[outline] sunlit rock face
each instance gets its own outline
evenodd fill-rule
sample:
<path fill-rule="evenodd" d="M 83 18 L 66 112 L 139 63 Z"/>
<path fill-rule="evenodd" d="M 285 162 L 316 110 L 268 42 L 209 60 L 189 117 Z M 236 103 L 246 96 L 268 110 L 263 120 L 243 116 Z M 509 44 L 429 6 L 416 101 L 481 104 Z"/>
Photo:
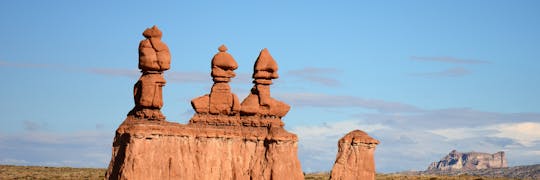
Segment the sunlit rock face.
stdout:
<path fill-rule="evenodd" d="M 196 124 L 182 124 L 163 121 L 143 121 L 128 117 L 116 132 L 113 147 L 113 155 L 107 173 L 107 179 L 185 179 L 189 180 L 224 179 L 303 179 L 300 163 L 297 157 L 297 136 L 278 127 L 267 128 L 263 127 L 241 126 L 220 126 Z"/>
<path fill-rule="evenodd" d="M 162 106 L 161 87 L 166 83 L 161 73 L 169 68 L 170 60 L 169 49 L 160 41 L 162 33 L 155 26 L 146 30 L 143 34 L 147 39 L 141 41 L 140 49 L 139 68 L 143 71 L 143 75 L 135 87 L 135 107 L 116 131 L 112 151 L 112 157 L 106 175 L 107 179 L 153 180 L 174 179 L 192 180 L 239 179 L 254 179 L 299 180 L 304 179 L 297 153 L 298 139 L 296 135 L 285 131 L 281 118 L 286 115 L 290 108 L 287 104 L 269 97 L 271 80 L 277 78 L 277 65 L 265 48 L 256 61 L 254 74 L 255 90 L 241 103 L 228 84 L 235 75 L 234 71 L 238 66 L 224 45 L 218 48 L 218 53 L 213 57 L 211 65 L 211 75 L 214 83 L 209 93 L 191 100 L 195 113 L 187 125 L 167 121 L 160 111 Z M 242 105 L 247 106 L 242 110 Z"/>
<path fill-rule="evenodd" d="M 338 151 L 334 165 L 332 169 L 330 179 L 335 180 L 371 180 L 375 179 L 375 169 L 374 152 L 379 141 L 371 137 L 366 133 L 360 130 L 355 130 L 350 132 L 338 141 Z"/>
<path fill-rule="evenodd" d="M 473 152 L 463 153 L 453 150 L 451 152 L 439 161 L 431 163 L 427 170 L 428 171 L 445 171 L 468 170 L 473 170 L 493 168 L 499 168 L 508 167 L 505 154 L 503 151 L 492 154 L 479 152 Z"/>

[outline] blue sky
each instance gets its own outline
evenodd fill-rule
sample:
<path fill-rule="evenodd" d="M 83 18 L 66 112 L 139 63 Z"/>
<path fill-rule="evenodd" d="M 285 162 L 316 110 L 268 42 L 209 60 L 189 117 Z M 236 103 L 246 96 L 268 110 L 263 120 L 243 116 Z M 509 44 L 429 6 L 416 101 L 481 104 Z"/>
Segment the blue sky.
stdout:
<path fill-rule="evenodd" d="M 168 82 L 164 89 L 164 113 L 169 121 L 186 123 L 193 113 L 189 100 L 209 92 L 212 83 L 210 77 L 210 60 L 221 44 L 225 44 L 238 63 L 237 77 L 231 84 L 235 93 L 243 100 L 252 86 L 250 77 L 253 64 L 260 50 L 267 47 L 280 66 L 280 77 L 272 86 L 272 96 L 291 105 L 292 109 L 284 119 L 286 129 L 299 135 L 299 155 L 304 171 L 329 171 L 335 157 L 337 140 L 352 129 L 362 129 L 381 141 L 376 152 L 377 171 L 384 172 L 423 169 L 452 150 L 493 152 L 505 150 L 510 166 L 540 163 L 540 63 L 540 3 L 536 1 L 399 1 L 376 2 L 360 1 L 325 2 L 319 1 L 241 1 L 237 3 L 208 1 L 186 2 L 167 1 L 151 3 L 147 1 L 112 2 L 104 1 L 1 1 L 0 6 L 0 40 L 0 84 L 0 114 L 0 164 L 94 167 L 107 167 L 114 131 L 133 106 L 132 88 L 139 75 L 137 68 L 137 48 L 144 29 L 156 24 L 163 32 L 163 41 L 168 44 L 172 55 L 171 69 L 165 73 Z"/>

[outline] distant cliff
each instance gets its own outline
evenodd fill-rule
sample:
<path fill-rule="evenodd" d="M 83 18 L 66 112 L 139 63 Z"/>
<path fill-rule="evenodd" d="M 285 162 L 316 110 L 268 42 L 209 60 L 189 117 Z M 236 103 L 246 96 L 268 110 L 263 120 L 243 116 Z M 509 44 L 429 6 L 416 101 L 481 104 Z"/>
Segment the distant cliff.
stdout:
<path fill-rule="evenodd" d="M 501 168 L 508 167 L 506 159 L 505 153 L 501 151 L 493 154 L 477 152 L 471 152 L 463 153 L 453 150 L 451 152 L 439 161 L 431 163 L 427 169 L 427 171 L 455 171 L 474 170 L 494 168 Z"/>

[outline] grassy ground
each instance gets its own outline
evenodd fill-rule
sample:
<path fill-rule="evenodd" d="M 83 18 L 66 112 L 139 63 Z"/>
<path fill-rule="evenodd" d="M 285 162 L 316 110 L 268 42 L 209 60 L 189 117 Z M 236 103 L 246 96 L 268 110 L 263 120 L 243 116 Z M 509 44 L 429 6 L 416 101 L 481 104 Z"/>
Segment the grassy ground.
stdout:
<path fill-rule="evenodd" d="M 80 168 L 58 167 L 25 166 L 0 165 L 0 179 L 39 179 L 43 180 L 52 179 L 56 180 L 63 179 L 104 179 L 104 176 L 106 169 L 90 168 Z M 418 176 L 392 175 L 378 174 L 376 178 L 378 180 L 511 180 L 506 178 L 492 178 L 469 176 Z M 328 180 L 329 177 L 329 173 L 312 173 L 310 174 L 306 174 L 305 179 L 308 180 Z"/>
<path fill-rule="evenodd" d="M 432 175 L 428 176 L 422 175 L 424 176 L 416 175 L 395 175 L 377 174 L 376 176 L 376 180 L 512 180 L 514 179 L 502 178 L 492 178 L 486 177 L 470 176 L 466 175 L 454 176 L 440 176 Z M 305 177 L 306 180 L 328 180 L 329 178 L 329 174 L 327 173 L 314 173 L 310 174 L 306 174 Z"/>
<path fill-rule="evenodd" d="M 58 167 L 53 167 L 31 166 L 20 166 L 4 165 L 0 165 L 0 179 L 41 179 L 39 180 L 58 179 L 104 179 L 105 169 L 89 168 L 80 168 Z"/>

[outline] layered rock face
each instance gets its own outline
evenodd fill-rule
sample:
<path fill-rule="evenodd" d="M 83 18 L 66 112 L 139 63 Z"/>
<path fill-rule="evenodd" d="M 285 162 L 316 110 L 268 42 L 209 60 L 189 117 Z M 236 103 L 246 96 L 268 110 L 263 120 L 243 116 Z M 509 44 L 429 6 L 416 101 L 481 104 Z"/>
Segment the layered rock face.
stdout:
<path fill-rule="evenodd" d="M 499 168 L 508 167 L 506 159 L 505 153 L 501 151 L 493 154 L 477 152 L 462 153 L 455 150 L 452 150 L 451 152 L 439 161 L 431 163 L 427 170 L 428 171 L 446 171 L 469 170 L 473 170 L 493 168 Z"/>
<path fill-rule="evenodd" d="M 303 179 L 300 163 L 297 157 L 297 137 L 281 128 L 268 128 L 237 126 L 223 127 L 208 125 L 189 124 L 185 125 L 163 121 L 141 121 L 129 116 L 118 129 L 113 146 L 113 155 L 106 175 L 108 179 L 139 179 L 143 180 L 154 179 L 158 180 L 169 179 L 201 180 L 228 179 Z"/>
<path fill-rule="evenodd" d="M 253 92 L 248 96 L 255 96 L 257 100 L 249 100 L 250 112 L 243 114 L 242 105 L 236 95 L 232 93 L 228 84 L 235 75 L 233 71 L 238 67 L 232 56 L 228 54 L 226 46 L 221 46 L 212 60 L 211 73 L 214 83 L 209 94 L 193 99 L 191 103 L 196 113 L 190 120 L 189 124 L 182 124 L 166 121 L 164 116 L 158 111 L 162 106 L 160 86 L 164 81 L 150 81 L 154 91 L 147 93 L 137 93 L 137 88 L 145 88 L 144 84 L 136 88 L 135 94 L 136 106 L 117 130 L 113 145 L 112 158 L 105 176 L 109 179 L 142 179 L 147 180 L 156 179 L 184 179 L 189 180 L 224 179 L 304 179 L 297 153 L 297 135 L 288 132 L 283 128 L 284 124 L 280 119 L 289 111 L 289 106 L 270 97 L 269 86 L 272 78 L 277 78 L 277 65 L 272 58 L 273 64 L 255 65 L 267 72 L 271 70 L 275 75 L 263 77 L 266 81 L 260 91 Z M 137 101 L 143 96 L 152 99 L 150 105 L 142 104 Z M 160 64 L 159 48 L 153 49 L 156 55 L 156 64 Z M 165 69 L 161 67 L 156 69 L 151 69 L 152 72 L 160 72 Z M 148 53 L 142 53 L 140 47 L 139 52 L 146 57 Z M 150 44 L 158 44 L 149 39 Z M 156 74 L 161 78 L 161 73 L 150 73 Z M 267 57 L 271 57 L 265 49 Z M 260 77 L 254 75 L 256 80 Z"/>
<path fill-rule="evenodd" d="M 360 179 L 362 180 L 375 179 L 375 169 L 374 152 L 379 141 L 371 137 L 366 133 L 360 130 L 354 130 L 347 134 L 339 140 L 338 145 L 338 151 L 334 165 L 332 169 L 330 179 L 341 180 L 356 180 Z"/>

